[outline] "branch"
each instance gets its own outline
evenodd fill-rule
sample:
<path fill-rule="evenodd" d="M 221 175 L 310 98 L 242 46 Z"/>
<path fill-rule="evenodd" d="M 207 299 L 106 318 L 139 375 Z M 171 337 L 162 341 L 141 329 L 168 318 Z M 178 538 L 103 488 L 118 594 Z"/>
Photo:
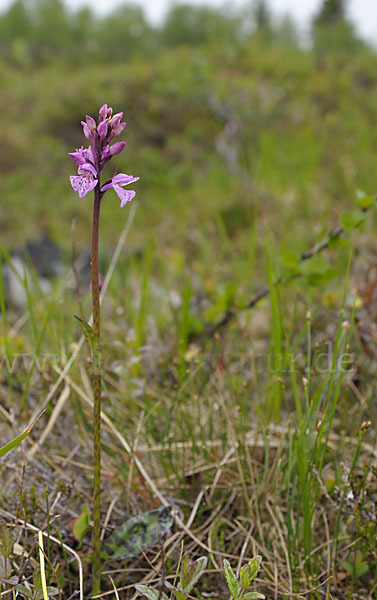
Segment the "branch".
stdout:
<path fill-rule="evenodd" d="M 239 158 L 239 151 L 237 145 L 238 139 L 242 133 L 244 126 L 239 117 L 233 113 L 227 105 L 221 103 L 219 99 L 212 93 L 208 93 L 208 106 L 213 110 L 214 115 L 225 122 L 224 128 L 216 138 L 214 143 L 216 151 L 223 159 L 228 169 L 244 186 L 249 191 L 252 196 L 258 197 L 262 200 L 273 201 L 275 200 L 274 196 L 268 191 L 260 187 L 250 176 L 245 169 L 241 166 Z"/>

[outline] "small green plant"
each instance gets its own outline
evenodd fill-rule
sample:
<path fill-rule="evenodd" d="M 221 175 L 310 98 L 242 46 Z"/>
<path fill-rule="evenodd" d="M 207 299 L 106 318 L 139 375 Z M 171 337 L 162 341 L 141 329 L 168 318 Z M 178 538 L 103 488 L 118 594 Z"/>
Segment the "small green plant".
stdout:
<path fill-rule="evenodd" d="M 227 584 L 233 600 L 250 600 L 265 599 L 264 595 L 257 592 L 245 591 L 251 584 L 257 575 L 263 558 L 259 555 L 256 555 L 250 562 L 242 567 L 238 579 L 233 571 L 227 558 L 223 560 L 224 572 Z"/>
<path fill-rule="evenodd" d="M 225 578 L 233 600 L 251 600 L 264 599 L 265 595 L 255 592 L 249 592 L 245 591 L 251 584 L 258 572 L 262 561 L 262 557 L 257 555 L 246 565 L 241 568 L 239 578 L 237 578 L 232 569 L 229 563 L 225 558 L 223 562 Z M 179 581 L 177 586 L 164 582 L 165 586 L 172 591 L 176 600 L 187 600 L 190 593 L 206 568 L 208 560 L 204 555 L 193 562 L 187 554 L 182 559 Z M 169 600 L 168 595 L 154 588 L 140 584 L 138 584 L 134 587 L 149 600 Z"/>
<path fill-rule="evenodd" d="M 176 599 L 177 600 L 186 600 L 194 586 L 197 582 L 207 566 L 208 558 L 203 556 L 194 561 L 191 560 L 188 555 L 185 555 L 182 560 L 180 576 L 179 582 L 177 586 L 172 585 L 167 582 L 164 582 L 166 587 L 172 591 Z M 161 600 L 169 600 L 167 594 L 151 587 L 140 584 L 138 584 L 134 587 L 149 600 L 157 600 L 161 597 Z"/>

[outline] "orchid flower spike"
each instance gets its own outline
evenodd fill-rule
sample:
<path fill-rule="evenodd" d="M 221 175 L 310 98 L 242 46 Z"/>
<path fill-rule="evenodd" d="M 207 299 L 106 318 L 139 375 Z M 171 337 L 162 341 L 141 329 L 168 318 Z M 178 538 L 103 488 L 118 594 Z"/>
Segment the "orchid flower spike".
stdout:
<path fill-rule="evenodd" d="M 98 122 L 92 117 L 87 115 L 82 123 L 84 135 L 89 140 L 90 144 L 88 148 L 82 147 L 68 154 L 78 168 L 78 174 L 70 177 L 71 184 L 74 190 L 78 192 L 80 199 L 100 184 L 100 177 L 105 167 L 112 157 L 121 153 L 126 145 L 124 141 L 112 143 L 113 138 L 119 136 L 124 130 L 126 123 L 122 122 L 123 112 L 113 114 L 113 109 L 105 104 L 99 110 Z M 101 195 L 112 187 L 121 201 L 121 207 L 134 198 L 136 191 L 122 189 L 127 185 L 138 180 L 140 178 L 124 174 L 117 174 L 106 182 L 100 189 Z"/>

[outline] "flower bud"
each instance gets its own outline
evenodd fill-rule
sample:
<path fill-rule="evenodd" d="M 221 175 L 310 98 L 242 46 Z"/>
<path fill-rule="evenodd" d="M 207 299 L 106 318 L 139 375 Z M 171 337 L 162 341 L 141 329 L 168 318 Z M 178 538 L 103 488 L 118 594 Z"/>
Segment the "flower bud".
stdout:
<path fill-rule="evenodd" d="M 100 108 L 99 113 L 99 120 L 102 121 L 112 116 L 113 110 L 112 108 L 107 106 L 107 104 L 105 104 Z"/>
<path fill-rule="evenodd" d="M 360 431 L 363 431 L 368 429 L 372 425 L 371 421 L 364 421 L 360 427 Z"/>
<path fill-rule="evenodd" d="M 93 139 L 93 134 L 90 130 L 86 122 L 82 121 L 81 122 L 81 123 L 83 127 L 83 132 L 86 138 L 91 139 Z"/>
<path fill-rule="evenodd" d="M 96 130 L 96 123 L 94 119 L 91 116 L 87 115 L 86 116 L 86 123 L 90 131 L 93 132 Z"/>
<path fill-rule="evenodd" d="M 113 156 L 121 153 L 123 150 L 126 144 L 126 142 L 122 141 L 121 142 L 117 142 L 113 144 L 110 148 L 110 154 Z"/>
<path fill-rule="evenodd" d="M 119 123 L 116 127 L 112 129 L 112 137 L 118 136 L 122 133 L 126 126 L 126 122 L 121 122 L 123 123 Z"/>
<path fill-rule="evenodd" d="M 112 118 L 110 123 L 112 128 L 116 127 L 120 122 L 123 117 L 123 112 L 119 112 L 121 113 L 116 113 Z"/>
<path fill-rule="evenodd" d="M 107 118 L 107 114 L 108 110 L 107 104 L 105 104 L 100 108 L 99 112 L 99 116 L 101 121 L 105 120 Z"/>
<path fill-rule="evenodd" d="M 106 119 L 99 124 L 97 129 L 100 139 L 104 139 L 106 137 L 108 129 L 108 123 L 107 119 Z"/>

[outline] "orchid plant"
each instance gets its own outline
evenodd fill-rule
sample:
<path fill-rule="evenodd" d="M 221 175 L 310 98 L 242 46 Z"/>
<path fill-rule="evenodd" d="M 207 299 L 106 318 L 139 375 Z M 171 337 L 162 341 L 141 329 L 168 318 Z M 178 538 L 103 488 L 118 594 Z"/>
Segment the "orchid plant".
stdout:
<path fill-rule="evenodd" d="M 139 177 L 118 173 L 101 184 L 101 177 L 105 168 L 112 157 L 121 153 L 126 145 L 124 141 L 113 142 L 114 138 L 121 135 L 127 124 L 122 120 L 123 112 L 113 114 L 113 109 L 105 104 L 99 110 L 98 124 L 92 116 L 86 116 L 86 120 L 82 122 L 84 135 L 89 141 L 89 148 L 82 147 L 68 154 L 78 168 L 77 174 L 70 177 L 71 184 L 81 199 L 90 192 L 94 191 L 94 198 L 92 228 L 91 261 L 91 283 L 93 326 L 79 318 L 90 346 L 92 354 L 92 371 L 94 402 L 94 414 L 93 418 L 94 436 L 94 450 L 93 454 L 94 466 L 93 491 L 93 583 L 92 590 L 93 594 L 98 594 L 100 590 L 100 496 L 101 474 L 101 395 L 102 355 L 100 341 L 100 278 L 98 264 L 99 227 L 101 202 L 104 194 L 112 188 L 119 197 L 121 208 L 134 198 L 136 192 L 123 188 L 128 185 L 137 181 Z"/>

